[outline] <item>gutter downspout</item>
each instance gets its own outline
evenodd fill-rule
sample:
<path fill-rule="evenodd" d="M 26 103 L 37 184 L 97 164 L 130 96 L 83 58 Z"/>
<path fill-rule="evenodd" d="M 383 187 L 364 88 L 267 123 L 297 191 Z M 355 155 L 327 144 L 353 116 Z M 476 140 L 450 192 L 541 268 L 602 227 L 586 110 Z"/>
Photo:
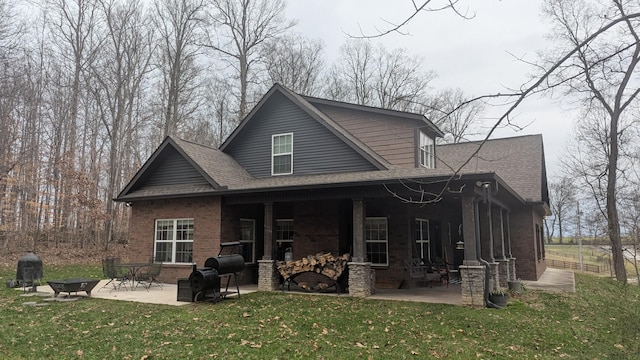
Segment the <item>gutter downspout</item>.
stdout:
<path fill-rule="evenodd" d="M 476 230 L 478 241 L 476 241 L 476 250 L 478 261 L 485 266 L 485 273 L 484 296 L 487 307 L 491 308 L 501 309 L 504 308 L 490 301 L 489 297 L 490 289 L 489 290 L 490 284 L 489 280 L 490 272 L 490 264 L 482 256 L 481 242 L 480 231 L 480 217 L 478 203 L 480 202 L 475 202 L 476 210 L 475 212 L 477 217 L 476 226 Z M 482 183 L 483 195 L 483 202 L 490 205 L 487 208 L 487 216 L 490 216 L 490 207 L 492 191 L 491 190 L 491 184 L 487 182 Z M 489 226 L 492 226 L 490 222 Z M 497 194 L 497 188 L 496 191 Z"/>

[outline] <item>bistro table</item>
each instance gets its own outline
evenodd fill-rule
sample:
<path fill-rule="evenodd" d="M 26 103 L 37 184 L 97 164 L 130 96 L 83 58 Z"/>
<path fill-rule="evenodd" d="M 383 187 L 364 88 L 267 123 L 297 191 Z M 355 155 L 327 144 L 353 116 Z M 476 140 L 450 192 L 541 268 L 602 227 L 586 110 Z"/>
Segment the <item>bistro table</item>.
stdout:
<path fill-rule="evenodd" d="M 132 291 L 137 286 L 136 281 L 137 283 L 140 279 L 138 278 L 141 270 L 149 266 L 149 263 L 119 263 L 114 266 L 124 269 L 126 269 L 128 273 L 128 277 L 131 282 L 130 287 Z"/>

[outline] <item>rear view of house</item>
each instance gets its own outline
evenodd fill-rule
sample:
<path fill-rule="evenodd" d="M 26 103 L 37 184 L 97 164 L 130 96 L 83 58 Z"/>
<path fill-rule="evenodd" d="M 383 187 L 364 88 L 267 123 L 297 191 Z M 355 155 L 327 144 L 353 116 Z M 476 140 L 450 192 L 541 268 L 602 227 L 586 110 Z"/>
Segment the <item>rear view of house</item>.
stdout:
<path fill-rule="evenodd" d="M 241 241 L 246 264 L 242 281 L 258 284 L 260 290 L 275 290 L 282 281 L 276 270 L 277 261 L 300 258 L 321 252 L 350 256 L 347 284 L 349 294 L 368 297 L 376 287 L 416 287 L 406 270 L 406 259 L 419 259 L 423 263 L 440 261 L 461 272 L 463 304 L 484 306 L 484 293 L 515 278 L 536 280 L 545 270 L 542 220 L 549 211 L 542 137 L 537 135 L 437 146 L 436 139 L 444 134 L 422 115 L 302 96 L 275 84 L 222 145 L 216 149 L 171 137 L 167 137 L 115 200 L 132 205 L 130 236 L 131 255 L 143 260 L 152 256 L 164 262 L 161 281 L 171 282 L 188 275 L 194 263 L 201 264 L 209 257 L 216 254 L 221 242 Z"/>

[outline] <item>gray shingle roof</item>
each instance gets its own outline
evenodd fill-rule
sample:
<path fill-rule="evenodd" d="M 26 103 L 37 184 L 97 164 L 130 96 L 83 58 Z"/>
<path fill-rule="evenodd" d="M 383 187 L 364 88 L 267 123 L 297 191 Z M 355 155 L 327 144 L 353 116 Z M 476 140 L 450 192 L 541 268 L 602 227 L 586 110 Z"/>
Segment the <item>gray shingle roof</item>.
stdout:
<path fill-rule="evenodd" d="M 256 190 L 317 186 L 345 185 L 351 183 L 379 182 L 388 180 L 435 177 L 439 178 L 451 175 L 467 160 L 478 147 L 481 142 L 473 142 L 438 146 L 436 151 L 438 155 L 438 169 L 414 168 L 395 168 L 384 170 L 299 176 L 293 175 L 256 179 L 252 177 L 236 162 L 229 156 L 216 149 L 176 139 L 177 144 L 213 179 L 228 191 L 241 192 Z M 460 175 L 495 173 L 509 185 L 520 197 L 534 201 L 543 201 L 544 160 L 541 134 L 509 138 L 488 140 L 477 155 L 459 171 Z M 174 188 L 175 191 L 187 189 Z"/>
<path fill-rule="evenodd" d="M 497 174 L 514 190 L 524 199 L 530 199 L 534 201 L 547 201 L 546 186 L 546 172 L 544 160 L 543 143 L 541 134 L 514 137 L 490 140 L 484 143 L 478 154 L 471 159 L 462 169 L 462 173 L 485 172 L 493 172 Z M 448 165 L 457 170 L 480 146 L 481 141 L 437 146 L 436 152 L 439 162 L 438 166 Z"/>
<path fill-rule="evenodd" d="M 167 138 L 152 157 L 151 162 L 168 143 L 176 146 L 203 175 L 212 186 L 193 185 L 193 184 L 137 187 L 135 191 L 132 184 L 142 178 L 141 174 L 149 168 L 148 162 L 121 193 L 117 200 L 124 201 L 130 199 L 152 197 L 172 197 L 198 194 L 244 193 L 255 191 L 312 187 L 346 186 L 350 184 L 377 183 L 399 179 L 440 178 L 453 175 L 455 170 L 460 175 L 495 174 L 507 184 L 520 198 L 535 201 L 548 201 L 542 135 L 533 135 L 489 140 L 484 143 L 478 154 L 472 156 L 482 142 L 476 142 L 442 145 L 436 146 L 437 168 L 433 169 L 392 166 L 350 134 L 322 112 L 318 110 L 303 97 L 283 88 L 275 88 L 288 95 L 317 119 L 338 133 L 343 134 L 343 138 L 360 148 L 386 167 L 380 170 L 310 175 L 298 175 L 276 176 L 258 179 L 253 177 L 237 162 L 229 155 L 218 149 L 171 137 Z M 470 161 L 463 165 L 471 157 Z"/>

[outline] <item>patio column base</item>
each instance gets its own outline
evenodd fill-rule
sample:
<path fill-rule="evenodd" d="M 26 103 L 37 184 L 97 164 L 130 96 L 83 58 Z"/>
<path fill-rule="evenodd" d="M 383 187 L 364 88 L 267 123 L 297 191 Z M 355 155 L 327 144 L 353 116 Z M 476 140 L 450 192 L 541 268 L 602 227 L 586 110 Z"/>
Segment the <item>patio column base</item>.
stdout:
<path fill-rule="evenodd" d="M 375 293 L 375 271 L 371 269 L 371 263 L 367 262 L 362 263 L 358 262 L 348 262 L 349 270 L 348 278 L 349 290 L 349 295 L 357 297 L 367 297 Z"/>
<path fill-rule="evenodd" d="M 510 259 L 509 257 L 510 274 L 510 278 L 509 280 L 513 281 L 518 279 L 516 271 L 516 258 L 512 257 Z"/>
<path fill-rule="evenodd" d="M 496 261 L 498 265 L 498 274 L 499 282 L 498 280 L 499 287 L 505 288 L 508 286 L 508 282 L 510 279 L 510 268 L 509 259 L 503 258 L 505 259 L 497 259 Z"/>
<path fill-rule="evenodd" d="M 485 276 L 485 266 L 470 266 L 462 265 L 459 269 L 461 277 L 462 305 L 482 308 L 486 306 L 484 290 Z"/>
<path fill-rule="evenodd" d="M 276 270 L 275 260 L 258 260 L 259 265 L 258 284 L 258 291 L 273 291 L 277 290 L 279 283 L 279 276 Z"/>

